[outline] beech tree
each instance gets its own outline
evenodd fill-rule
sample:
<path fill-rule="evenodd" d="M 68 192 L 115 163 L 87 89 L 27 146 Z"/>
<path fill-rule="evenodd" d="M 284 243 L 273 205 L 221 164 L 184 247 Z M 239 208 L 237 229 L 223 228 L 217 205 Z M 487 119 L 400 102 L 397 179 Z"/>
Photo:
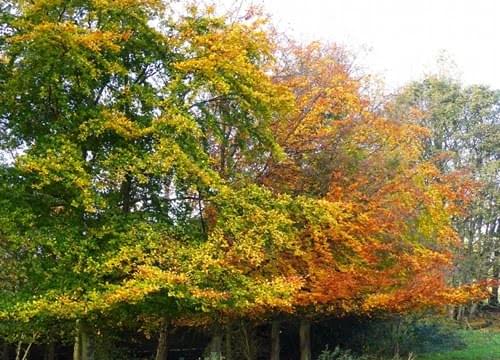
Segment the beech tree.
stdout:
<path fill-rule="evenodd" d="M 203 313 L 219 306 L 258 302 L 250 293 L 254 291 L 266 299 L 275 287 L 278 293 L 289 291 L 279 278 L 256 279 L 251 283 L 225 263 L 218 245 L 221 229 L 210 230 L 204 214 L 211 197 L 220 196 L 219 204 L 231 203 L 226 197 L 241 196 L 223 183 L 226 165 L 214 165 L 212 155 L 229 145 L 231 152 L 245 155 L 262 148 L 273 151 L 273 142 L 266 124 L 287 106 L 290 97 L 265 74 L 265 65 L 271 56 L 265 33 L 259 29 L 259 22 L 231 23 L 207 10 L 191 7 L 183 14 L 174 16 L 167 4 L 157 1 L 11 1 L 3 3 L 1 45 L 2 62 L 0 86 L 1 102 L 2 150 L 11 156 L 2 163 L 1 201 L 2 277 L 7 286 L 2 286 L 2 321 L 20 321 L 41 322 L 37 332 L 45 332 L 47 323 L 56 319 L 76 322 L 75 360 L 94 358 L 94 339 L 99 321 L 116 321 L 126 312 L 127 319 L 152 314 L 157 318 L 190 318 L 189 314 Z M 220 132 L 226 121 L 230 121 L 230 140 Z M 221 107 L 211 105 L 223 101 Z"/>
<path fill-rule="evenodd" d="M 369 99 L 362 94 L 360 79 L 356 80 L 349 58 L 341 48 L 314 43 L 305 47 L 293 44 L 284 51 L 283 67 L 277 71 L 277 80 L 291 90 L 296 100 L 296 110 L 282 121 L 273 124 L 278 141 L 287 156 L 284 161 L 274 161 L 271 157 L 261 177 L 262 182 L 277 192 L 306 196 L 318 199 L 315 206 L 325 212 L 314 216 L 325 221 L 307 228 L 302 235 L 302 256 L 295 258 L 292 268 L 306 280 L 295 298 L 295 310 L 305 319 L 327 313 L 342 316 L 348 314 L 368 314 L 383 311 L 400 313 L 444 304 L 464 302 L 470 296 L 481 296 L 479 289 L 448 287 L 446 275 L 452 264 L 452 249 L 457 247 L 457 235 L 450 219 L 461 214 L 461 205 L 471 201 L 472 182 L 455 174 L 447 174 L 425 157 L 425 144 L 429 137 L 428 130 L 421 126 L 383 117 L 373 112 Z M 300 333 L 308 337 L 310 325 L 302 319 Z M 303 359 L 310 359 L 310 351 L 303 340 Z"/>

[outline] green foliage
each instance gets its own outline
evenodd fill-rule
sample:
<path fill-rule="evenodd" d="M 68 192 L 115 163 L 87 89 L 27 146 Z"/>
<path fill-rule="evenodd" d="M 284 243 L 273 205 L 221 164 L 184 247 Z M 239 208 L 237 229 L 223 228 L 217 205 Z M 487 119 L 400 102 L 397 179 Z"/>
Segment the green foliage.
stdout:
<path fill-rule="evenodd" d="M 173 15 L 169 5 L 154 1 L 39 1 L 31 2 L 7 1 L 1 16 L 5 20 L 0 35 L 0 123 L 3 131 L 0 142 L 2 153 L 13 155 L 1 163 L 0 176 L 1 280 L 6 284 L 0 288 L 0 317 L 3 321 L 29 323 L 41 334 L 46 330 L 45 321 L 87 318 L 93 321 L 111 319 L 126 321 L 154 313 L 186 318 L 231 305 L 237 310 L 255 302 L 255 296 L 269 299 L 286 291 L 285 281 L 270 276 L 254 281 L 238 268 L 224 267 L 223 253 L 217 247 L 225 224 L 221 222 L 212 230 L 204 215 L 211 202 L 218 202 L 221 214 L 239 194 L 223 184 L 234 163 L 225 158 L 223 167 L 216 165 L 217 150 L 226 147 L 233 158 L 246 159 L 277 150 L 266 124 L 287 107 L 291 98 L 278 86 L 273 85 L 265 70 L 271 59 L 268 39 L 257 23 L 249 25 L 231 22 L 208 11 L 191 7 L 187 12 Z M 270 238 L 260 245 L 273 247 L 272 242 L 286 236 L 278 232 L 288 227 L 288 220 L 276 221 L 277 239 Z M 241 256 L 251 256 L 241 236 Z M 269 215 L 273 213 L 272 197 L 267 196 Z M 252 204 L 240 217 L 255 208 Z M 244 225 L 230 222 L 235 227 Z"/>

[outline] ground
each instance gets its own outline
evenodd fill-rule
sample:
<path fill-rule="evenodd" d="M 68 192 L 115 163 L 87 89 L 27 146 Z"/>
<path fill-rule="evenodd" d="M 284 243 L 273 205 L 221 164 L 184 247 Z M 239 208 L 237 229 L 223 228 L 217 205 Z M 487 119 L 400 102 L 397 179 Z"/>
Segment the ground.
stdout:
<path fill-rule="evenodd" d="M 461 335 L 464 341 L 467 346 L 463 349 L 452 351 L 431 353 L 418 356 L 417 360 L 500 360 L 500 313 L 490 317 L 486 320 L 480 320 L 470 323 L 471 330 L 465 330 L 461 331 Z"/>

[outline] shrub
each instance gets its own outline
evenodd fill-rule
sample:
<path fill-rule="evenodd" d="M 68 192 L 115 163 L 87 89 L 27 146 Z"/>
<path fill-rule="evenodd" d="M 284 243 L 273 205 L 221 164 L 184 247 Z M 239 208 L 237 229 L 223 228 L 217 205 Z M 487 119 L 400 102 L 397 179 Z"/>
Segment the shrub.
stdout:
<path fill-rule="evenodd" d="M 352 354 L 351 350 L 341 350 L 339 346 L 336 347 L 333 351 L 329 350 L 328 345 L 324 351 L 319 355 L 318 360 L 369 360 L 369 358 L 365 356 L 357 356 L 353 354 Z"/>

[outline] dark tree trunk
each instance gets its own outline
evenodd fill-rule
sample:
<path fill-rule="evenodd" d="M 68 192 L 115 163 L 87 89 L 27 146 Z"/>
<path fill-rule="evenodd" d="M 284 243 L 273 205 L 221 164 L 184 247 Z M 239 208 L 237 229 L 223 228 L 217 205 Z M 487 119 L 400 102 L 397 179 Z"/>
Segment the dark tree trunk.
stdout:
<path fill-rule="evenodd" d="M 456 320 L 461 323 L 462 321 L 463 323 L 464 315 L 464 305 L 459 305 L 457 309 Z"/>
<path fill-rule="evenodd" d="M 45 356 L 45 360 L 55 360 L 55 345 L 54 343 L 50 343 L 46 345 Z"/>
<path fill-rule="evenodd" d="M 311 353 L 311 325 L 310 321 L 306 320 L 301 320 L 300 325 L 299 333 L 300 341 L 300 360 L 312 360 Z"/>
<path fill-rule="evenodd" d="M 270 360 L 279 360 L 280 358 L 280 322 L 278 321 L 273 321 L 271 325 L 271 347 Z"/>
<path fill-rule="evenodd" d="M 227 325 L 225 329 L 225 340 L 224 344 L 225 346 L 224 357 L 225 355 L 225 360 L 233 360 L 232 341 L 232 330 L 230 325 Z"/>
<path fill-rule="evenodd" d="M 132 205 L 132 180 L 131 176 L 127 173 L 125 180 L 122 182 L 120 192 L 121 192 L 122 200 L 122 208 L 123 212 L 127 214 L 130 213 Z"/>
<path fill-rule="evenodd" d="M 448 312 L 449 319 L 454 320 L 455 320 L 456 308 L 454 305 L 449 305 Z"/>
<path fill-rule="evenodd" d="M 9 344 L 5 342 L 2 345 L 2 350 L 1 354 L 2 356 L 2 360 L 8 360 L 10 359 L 9 354 L 10 356 L 9 348 Z"/>
<path fill-rule="evenodd" d="M 163 322 L 160 330 L 158 342 L 156 355 L 155 360 L 167 360 L 168 352 L 167 342 L 168 334 L 168 330 L 167 325 Z"/>
<path fill-rule="evenodd" d="M 493 272 L 492 276 L 495 283 L 493 284 L 491 294 L 488 302 L 490 306 L 497 307 L 499 306 L 499 287 L 497 282 L 500 281 L 500 251 L 495 251 L 494 254 L 494 259 Z"/>

